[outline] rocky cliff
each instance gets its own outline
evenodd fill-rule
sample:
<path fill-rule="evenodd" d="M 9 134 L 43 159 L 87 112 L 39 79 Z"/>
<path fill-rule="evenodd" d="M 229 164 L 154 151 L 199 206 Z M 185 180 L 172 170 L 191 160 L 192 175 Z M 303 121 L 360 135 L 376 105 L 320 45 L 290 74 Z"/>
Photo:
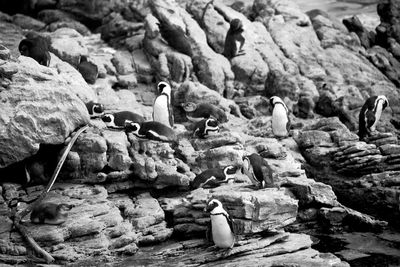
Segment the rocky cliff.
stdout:
<path fill-rule="evenodd" d="M 11 264 L 28 262 L 31 252 L 12 225 L 12 215 L 36 199 L 51 176 L 64 145 L 77 128 L 89 124 L 89 129 L 80 136 L 68 155 L 57 182 L 45 201 L 73 204 L 66 222 L 58 226 L 32 224 L 27 217 L 22 221 L 36 241 L 60 263 L 94 264 L 94 260 L 117 262 L 129 255 L 134 255 L 133 263 L 160 265 L 166 260 L 179 264 L 233 266 L 249 262 L 266 266 L 349 266 L 346 262 L 331 253 L 317 251 L 309 234 L 366 231 L 380 232 L 388 226 L 386 220 L 394 224 L 399 221 L 398 140 L 394 121 L 399 111 L 399 96 L 392 70 L 396 65 L 384 69 L 377 63 L 386 61 L 364 45 L 360 35 L 350 31 L 340 22 L 320 11 L 311 11 L 305 14 L 291 1 L 259 0 L 239 6 L 217 1 L 196 0 L 191 2 L 167 0 L 135 1 L 82 1 L 58 0 L 0 5 L 5 13 L 0 13 L 0 206 L 0 261 Z M 107 112 L 132 111 L 151 121 L 157 82 L 161 80 L 168 81 L 172 88 L 172 102 L 176 124 L 174 128 L 179 140 L 173 144 L 135 138 L 134 134 L 107 128 L 102 120 L 89 118 L 85 105 L 89 101 L 102 102 Z M 232 165 L 241 167 L 243 155 L 258 152 L 267 162 L 276 187 L 257 190 L 245 175 L 237 173 L 235 181 L 215 188 L 190 190 L 190 183 L 198 173 L 211 168 Z M 219 198 L 238 226 L 239 245 L 226 254 L 210 250 L 203 239 L 210 217 L 202 210 L 210 198 Z M 219 133 L 206 139 L 192 137 L 193 126 L 186 118 L 181 105 L 189 101 L 211 103 L 219 106 L 228 116 Z M 385 111 L 378 126 L 379 133 L 366 141 L 357 141 L 358 113 L 366 98 L 378 94 L 386 95 L 390 103 L 390 112 Z M 271 132 L 271 114 L 268 96 L 279 95 L 289 107 L 293 129 L 289 138 L 276 139 Z M 51 59 L 49 67 L 40 65 L 32 58 L 19 55 L 18 46 L 23 37 L 33 32 L 41 35 L 48 43 Z M 245 54 L 229 60 L 222 55 L 225 37 L 230 21 L 238 17 L 244 24 Z M 83 55 L 99 69 L 95 84 L 88 84 L 77 68 Z M 26 183 L 27 171 L 33 181 Z M 379 218 L 360 213 L 358 209 Z M 128 258 L 122 265 L 132 264 Z"/>

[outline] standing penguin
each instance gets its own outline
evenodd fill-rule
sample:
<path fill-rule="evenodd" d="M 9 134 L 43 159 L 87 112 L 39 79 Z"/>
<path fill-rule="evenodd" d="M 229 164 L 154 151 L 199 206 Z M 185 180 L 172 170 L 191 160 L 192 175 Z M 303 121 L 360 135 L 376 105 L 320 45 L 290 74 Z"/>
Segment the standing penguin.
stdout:
<path fill-rule="evenodd" d="M 220 201 L 216 199 L 211 199 L 208 203 L 205 210 L 210 212 L 211 227 L 207 231 L 207 238 L 213 241 L 216 247 L 221 248 L 229 249 L 233 247 L 235 242 L 234 221 L 230 218 L 229 214 L 225 211 Z"/>
<path fill-rule="evenodd" d="M 389 106 L 388 100 L 383 94 L 378 96 L 373 96 L 368 98 L 362 107 L 359 116 L 359 130 L 358 134 L 361 141 L 367 136 L 370 136 L 372 132 L 374 132 L 377 124 L 381 116 L 382 112 L 385 108 Z"/>
<path fill-rule="evenodd" d="M 229 59 L 231 59 L 236 56 L 245 54 L 242 49 L 245 42 L 245 38 L 243 36 L 243 24 L 241 20 L 236 18 L 237 19 L 233 19 L 230 23 L 230 27 L 228 31 L 225 39 L 223 55 Z"/>
<path fill-rule="evenodd" d="M 272 175 L 272 171 L 266 161 L 259 154 L 255 153 L 243 157 L 242 173 L 246 174 L 253 183 L 261 188 L 268 187 L 272 187 L 274 184 L 273 176 Z M 264 177 L 264 172 L 268 172 L 268 177 Z"/>
<path fill-rule="evenodd" d="M 194 137 L 205 138 L 211 135 L 219 132 L 219 126 L 218 121 L 212 118 L 208 118 L 210 119 L 204 119 L 196 123 L 195 128 L 193 134 Z"/>
<path fill-rule="evenodd" d="M 175 132 L 169 127 L 159 122 L 155 121 L 148 121 L 140 123 L 128 121 L 125 121 L 125 132 L 132 132 L 136 137 L 143 138 L 157 141 L 166 142 L 175 142 L 177 139 Z"/>
<path fill-rule="evenodd" d="M 127 121 L 141 123 L 145 121 L 143 117 L 141 115 L 128 111 L 122 111 L 113 113 L 108 113 L 104 114 L 101 118 L 105 123 L 107 127 L 117 129 L 124 129 L 126 120 Z"/>
<path fill-rule="evenodd" d="M 87 56 L 82 55 L 80 59 L 80 62 L 78 66 L 77 67 L 78 70 L 87 83 L 91 84 L 95 84 L 96 80 L 98 77 L 98 69 L 97 65 L 91 62 L 89 62 Z"/>
<path fill-rule="evenodd" d="M 274 96 L 270 98 L 270 102 L 272 109 L 273 107 L 272 116 L 272 131 L 275 136 L 279 138 L 283 138 L 288 136 L 289 134 L 290 126 L 289 113 L 288 109 L 286 105 L 281 98 L 277 97 L 278 96 Z"/>
<path fill-rule="evenodd" d="M 21 55 L 33 58 L 34 59 L 40 64 L 48 67 L 49 66 L 51 57 L 49 51 L 47 42 L 45 38 L 39 35 L 32 34 L 28 34 L 25 39 L 22 40 L 19 44 L 18 48 Z"/>
<path fill-rule="evenodd" d="M 191 187 L 192 189 L 196 189 L 202 187 L 216 187 L 223 183 L 227 183 L 230 179 L 235 179 L 235 175 L 237 171 L 237 167 L 232 165 L 229 165 L 222 169 L 218 168 L 212 168 L 204 171 L 196 176 L 194 180 L 191 183 Z"/>
<path fill-rule="evenodd" d="M 85 104 L 87 108 L 88 112 L 90 116 L 90 118 L 94 118 L 102 116 L 104 113 L 104 106 L 102 104 L 94 102 L 95 101 L 90 101 Z"/>
<path fill-rule="evenodd" d="M 198 121 L 212 117 L 219 121 L 217 122 L 223 123 L 228 121 L 228 119 L 224 111 L 218 107 L 210 103 L 201 103 L 187 102 L 182 104 L 183 109 L 185 110 L 186 116 L 190 121 L 198 122 Z"/>
<path fill-rule="evenodd" d="M 153 121 L 156 121 L 161 123 L 167 126 L 172 128 L 174 124 L 172 107 L 171 106 L 171 88 L 169 84 L 165 82 L 160 82 L 157 86 L 158 91 L 160 95 L 155 99 L 153 106 Z"/>

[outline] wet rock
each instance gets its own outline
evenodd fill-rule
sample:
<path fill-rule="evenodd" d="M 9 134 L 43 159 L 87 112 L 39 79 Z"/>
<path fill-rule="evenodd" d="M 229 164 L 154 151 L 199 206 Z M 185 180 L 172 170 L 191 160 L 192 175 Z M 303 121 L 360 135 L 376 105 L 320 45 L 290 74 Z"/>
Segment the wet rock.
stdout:
<path fill-rule="evenodd" d="M 71 91 L 71 87 L 65 79 L 53 70 L 40 65 L 34 60 L 30 58 L 21 56 L 18 62 L 8 62 L 0 67 L 0 73 L 9 73 L 12 69 L 12 82 L 9 86 L 9 90 L 2 91 L 0 93 L 3 100 L 1 108 L 4 112 L 1 119 L 2 130 L 1 154 L 0 166 L 4 167 L 28 157 L 36 153 L 41 143 L 52 144 L 62 144 L 67 136 L 78 127 L 85 124 L 89 121 L 87 110 L 82 101 Z M 10 105 L 18 102 L 20 105 Z"/>

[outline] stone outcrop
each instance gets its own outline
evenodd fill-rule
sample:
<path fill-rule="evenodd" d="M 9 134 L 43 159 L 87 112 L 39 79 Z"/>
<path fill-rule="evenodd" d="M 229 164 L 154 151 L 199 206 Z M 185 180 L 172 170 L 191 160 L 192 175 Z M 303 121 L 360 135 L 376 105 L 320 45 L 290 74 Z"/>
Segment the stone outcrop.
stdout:
<path fill-rule="evenodd" d="M 346 233 L 352 231 L 383 231 L 388 223 L 344 206 L 341 202 L 350 203 L 352 207 L 394 222 L 398 219 L 398 173 L 400 146 L 393 125 L 389 123 L 390 112 L 385 111 L 377 128 L 379 133 L 360 143 L 357 135 L 358 113 L 366 98 L 374 94 L 386 94 L 394 115 L 399 113 L 399 95 L 395 86 L 397 72 L 392 70 L 397 64 L 383 48 L 373 47 L 368 50 L 364 30 L 352 33 L 329 15 L 319 11 L 304 13 L 292 1 L 262 0 L 229 6 L 217 1 L 196 0 L 191 2 L 167 0 L 137 1 L 62 1 L 45 4 L 33 1 L 22 9 L 37 14 L 36 19 L 23 15 L 0 15 L 0 89 L 1 103 L 0 133 L 8 135 L 0 145 L 0 168 L 18 161 L 18 169 L 25 175 L 25 167 L 38 169 L 43 184 L 51 175 L 66 138 L 79 126 L 89 124 L 88 130 L 80 136 L 67 157 L 54 189 L 49 193 L 47 201 L 74 204 L 66 222 L 58 226 L 32 224 L 26 217 L 23 222 L 36 240 L 62 264 L 70 261 L 82 266 L 95 260 L 115 262 L 115 256 L 135 255 L 134 264 L 149 263 L 155 266 L 178 263 L 182 265 L 228 266 L 261 264 L 267 266 L 349 266 L 332 254 L 318 252 L 309 235 Z M 84 103 L 91 100 L 102 103 L 106 112 L 127 110 L 140 114 L 147 120 L 152 120 L 152 105 L 157 94 L 156 83 L 161 80 L 170 82 L 175 121 L 174 130 L 179 139 L 172 143 L 163 143 L 139 138 L 122 130 L 108 129 L 101 119 L 89 119 Z M 0 191 L 0 261 L 12 264 L 24 263 L 31 252 L 12 227 L 12 211 L 22 209 L 40 194 L 44 186 L 18 185 L 12 170 L 6 177 L 14 183 L 1 183 Z M 267 167 L 266 173 L 273 182 L 272 188 L 257 189 L 244 174 L 237 172 L 233 181 L 215 188 L 189 190 L 190 183 L 196 175 L 210 168 L 232 165 L 243 167 L 243 156 L 256 152 L 263 157 Z M 203 241 L 193 237 L 203 237 L 210 219 L 204 208 L 211 198 L 219 199 L 235 221 L 239 244 L 227 253 L 216 251 Z M 219 106 L 229 119 L 220 125 L 220 132 L 203 140 L 193 136 L 193 123 L 187 119 L 181 105 L 187 102 L 206 102 Z M 49 67 L 40 66 L 33 59 L 19 56 L 18 45 L 23 36 L 24 29 L 39 31 L 50 42 L 51 62 Z M 276 139 L 271 132 L 271 112 L 268 96 L 279 95 L 288 106 L 293 127 L 288 138 Z M 226 33 L 233 18 L 240 18 L 244 25 L 245 54 L 229 60 L 222 55 Z M 98 67 L 99 74 L 94 84 L 88 85 L 76 68 L 83 54 Z M 394 60 L 397 56 L 395 42 L 389 40 Z M 171 243 L 154 246 L 167 240 Z"/>
<path fill-rule="evenodd" d="M 89 117 L 84 103 L 75 95 L 69 82 L 67 76 L 62 76 L 52 69 L 39 65 L 36 61 L 31 58 L 21 56 L 18 62 L 14 61 L 5 61 L 0 68 L 0 76 L 5 77 L 6 86 L 1 88 L 0 94 L 2 101 L 0 105 L 2 112 L 0 127 L 1 127 L 1 153 L 0 166 L 5 167 L 11 164 L 22 160 L 35 154 L 39 149 L 40 144 L 63 144 L 66 138 L 78 127 L 88 123 Z"/>

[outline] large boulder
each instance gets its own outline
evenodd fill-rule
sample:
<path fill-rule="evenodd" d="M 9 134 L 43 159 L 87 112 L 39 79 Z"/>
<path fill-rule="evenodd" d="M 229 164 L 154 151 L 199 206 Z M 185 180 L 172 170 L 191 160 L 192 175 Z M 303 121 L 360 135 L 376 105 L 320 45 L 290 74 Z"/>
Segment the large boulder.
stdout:
<path fill-rule="evenodd" d="M 0 106 L 2 112 L 0 116 L 0 141 L 0 167 L 5 167 L 11 164 L 22 160 L 36 153 L 39 149 L 40 144 L 62 144 L 69 135 L 78 127 L 88 123 L 89 117 L 87 110 L 84 104 L 72 91 L 68 82 L 55 71 L 49 68 L 40 65 L 32 58 L 21 56 L 18 62 L 6 61 L 0 68 L 0 76 L 8 78 L 9 82 L 6 88 L 1 88 L 0 95 L 2 100 Z"/>

